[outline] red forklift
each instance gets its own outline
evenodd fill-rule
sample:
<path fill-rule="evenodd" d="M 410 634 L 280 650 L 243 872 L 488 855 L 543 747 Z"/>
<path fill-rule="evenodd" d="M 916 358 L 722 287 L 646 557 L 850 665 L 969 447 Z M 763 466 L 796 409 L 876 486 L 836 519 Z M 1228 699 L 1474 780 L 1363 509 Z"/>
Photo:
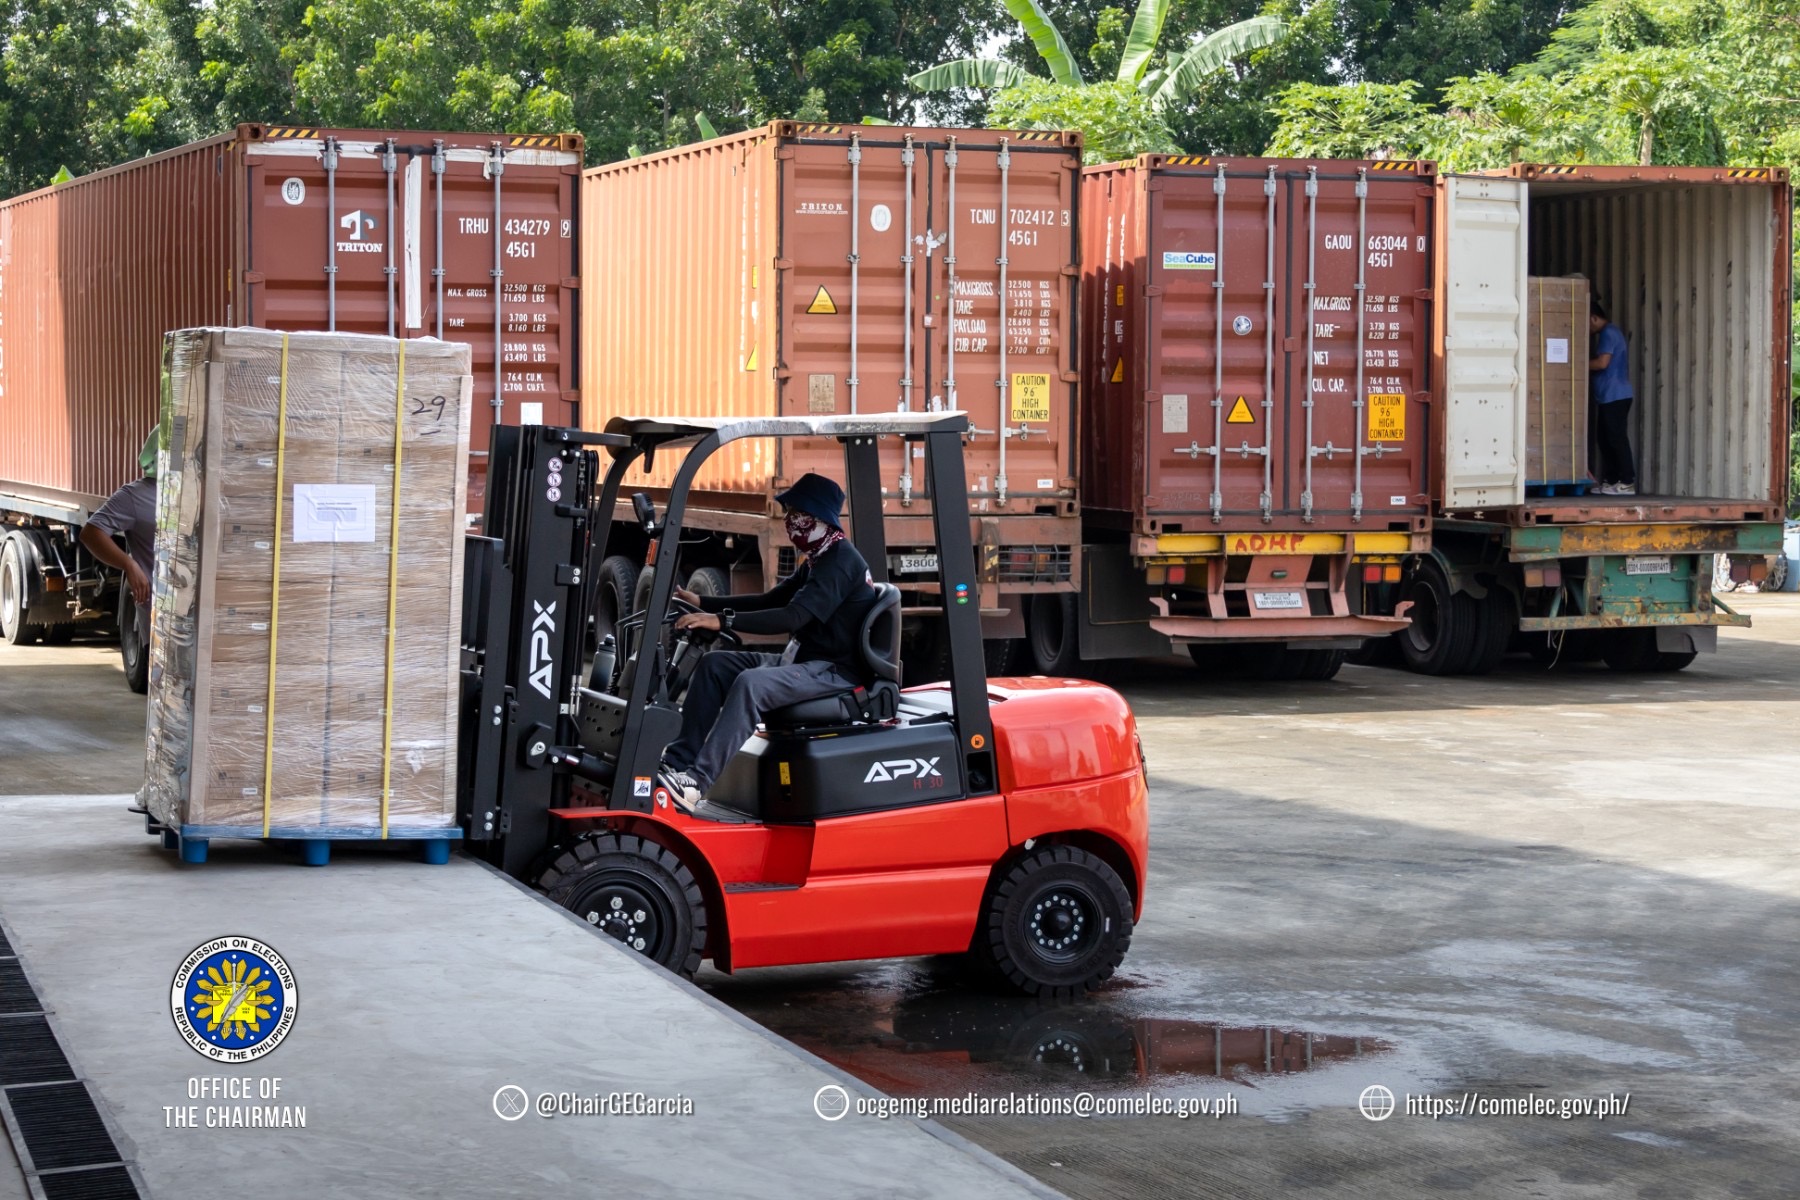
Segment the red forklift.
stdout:
<path fill-rule="evenodd" d="M 960 505 L 933 505 L 943 582 L 938 596 L 952 651 L 949 681 L 900 690 L 900 592 L 889 582 L 877 442 L 894 437 L 922 450 L 932 495 L 965 495 L 963 412 L 764 419 L 612 419 L 604 433 L 540 426 L 494 428 L 483 536 L 469 537 L 465 567 L 459 820 L 470 850 L 664 967 L 690 977 L 707 958 L 719 969 L 960 953 L 1001 986 L 1039 996 L 1077 995 L 1106 981 L 1124 958 L 1142 905 L 1148 843 L 1147 782 L 1133 716 L 1112 689 L 1068 678 L 986 678 L 970 524 Z M 705 650 L 738 645 L 733 633 L 675 629 L 683 514 L 691 484 L 709 456 L 744 438 L 834 439 L 843 446 L 851 536 L 882 595 L 860 628 L 867 686 L 769 712 L 693 815 L 672 804 L 655 782 L 661 752 L 679 732 L 683 694 Z M 648 602 L 589 652 L 589 618 L 614 507 L 631 472 L 683 453 L 661 514 L 643 491 L 631 503 L 651 549 Z"/>

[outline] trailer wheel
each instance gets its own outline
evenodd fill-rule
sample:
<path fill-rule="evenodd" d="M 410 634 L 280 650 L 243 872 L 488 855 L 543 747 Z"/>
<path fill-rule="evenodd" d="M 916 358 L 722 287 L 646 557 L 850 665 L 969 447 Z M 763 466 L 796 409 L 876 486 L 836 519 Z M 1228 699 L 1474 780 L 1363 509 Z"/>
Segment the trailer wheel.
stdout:
<path fill-rule="evenodd" d="M 537 883 L 550 899 L 661 966 L 690 979 L 699 966 L 706 943 L 708 921 L 703 896 L 692 872 L 673 851 L 635 835 L 606 834 L 582 840 L 556 858 Z"/>
<path fill-rule="evenodd" d="M 1442 676 L 1461 672 L 1473 660 L 1477 619 L 1476 601 L 1468 595 L 1455 592 L 1446 573 L 1436 561 L 1428 558 L 1421 562 L 1406 586 L 1405 598 L 1412 602 L 1411 623 L 1396 634 L 1403 660 L 1408 668 L 1417 673 Z"/>
<path fill-rule="evenodd" d="M 703 566 L 690 571 L 685 587 L 700 596 L 711 597 L 725 596 L 730 594 L 730 584 L 726 572 L 719 568 Z"/>
<path fill-rule="evenodd" d="M 137 606 L 132 596 L 129 584 L 122 577 L 118 592 L 118 627 L 122 664 L 127 684 L 131 691 L 138 694 L 147 694 L 149 666 L 148 648 L 139 637 L 137 625 Z"/>
<path fill-rule="evenodd" d="M 1348 652 L 1343 650 L 1323 649 L 1290 650 L 1289 654 L 1301 657 L 1297 679 L 1322 683 L 1335 678 L 1348 658 Z"/>
<path fill-rule="evenodd" d="M 37 641 L 44 627 L 26 620 L 30 596 L 30 577 L 36 557 L 24 539 L 16 533 L 7 536 L 0 550 L 0 635 L 12 645 L 28 645 Z"/>
<path fill-rule="evenodd" d="M 986 674 L 991 677 L 1020 674 L 1021 667 L 1028 665 L 1024 639 L 1010 638 L 986 638 L 983 643 Z"/>
<path fill-rule="evenodd" d="M 1623 672 L 1641 673 L 1652 672 L 1661 673 L 1682 671 L 1697 658 L 1697 651 L 1661 651 L 1657 649 L 1656 631 L 1651 628 L 1608 631 L 1601 657 L 1611 669 Z"/>
<path fill-rule="evenodd" d="M 1399 645 L 1400 634 L 1389 634 L 1383 636 L 1365 639 L 1359 648 L 1348 653 L 1346 661 L 1352 665 L 1374 667 L 1398 667 L 1403 662 Z"/>
<path fill-rule="evenodd" d="M 1476 604 L 1476 618 L 1471 655 L 1465 670 L 1468 674 L 1483 675 L 1491 673 L 1505 657 L 1517 624 L 1517 613 L 1511 593 L 1496 584 L 1490 584 L 1485 597 Z"/>
<path fill-rule="evenodd" d="M 1078 672 L 1080 661 L 1076 598 L 1073 593 L 1035 593 L 1027 595 L 1025 612 L 1027 635 L 1025 639 L 1028 665 L 1034 674 L 1053 675 L 1070 675 Z"/>
<path fill-rule="evenodd" d="M 593 620 L 595 644 L 609 635 L 616 635 L 619 622 L 633 612 L 632 604 L 637 581 L 638 565 L 623 554 L 607 557 L 600 565 Z"/>
<path fill-rule="evenodd" d="M 1036 996 L 1065 999 L 1091 990 L 1112 976 L 1129 948 L 1133 929 L 1131 900 L 1119 875 L 1099 857 L 1072 845 L 1048 845 L 1030 853 L 1013 866 L 987 896 L 970 951 L 977 964 L 1013 990 Z"/>

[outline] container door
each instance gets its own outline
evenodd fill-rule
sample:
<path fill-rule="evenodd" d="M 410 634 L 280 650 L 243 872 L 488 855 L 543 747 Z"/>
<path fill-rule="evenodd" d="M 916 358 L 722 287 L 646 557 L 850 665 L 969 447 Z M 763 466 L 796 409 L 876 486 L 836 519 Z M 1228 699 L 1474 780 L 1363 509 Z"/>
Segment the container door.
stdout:
<path fill-rule="evenodd" d="M 1446 175 L 1439 182 L 1439 285 L 1443 366 L 1438 383 L 1443 398 L 1444 448 L 1443 506 L 1447 511 L 1503 507 L 1524 502 L 1525 432 L 1524 386 L 1528 340 L 1526 321 L 1528 184 L 1522 180 Z"/>
<path fill-rule="evenodd" d="M 1385 528 L 1392 519 L 1424 515 L 1425 487 L 1431 216 L 1431 188 L 1409 162 L 1366 164 L 1323 162 L 1285 173 L 1293 247 L 1287 275 L 1290 399 L 1284 495 L 1303 520 L 1322 528 Z"/>
<path fill-rule="evenodd" d="M 326 330 L 462 341 L 471 345 L 475 404 L 471 427 L 471 450 L 482 456 L 493 422 L 574 424 L 574 192 L 579 154 L 555 148 L 553 138 L 466 139 L 460 146 L 403 133 L 391 143 L 315 137 L 263 141 L 247 150 L 248 229 L 247 322 L 279 330 Z M 503 326 L 504 350 L 496 353 L 495 328 Z"/>
<path fill-rule="evenodd" d="M 1286 417 L 1280 406 L 1278 281 L 1286 263 L 1284 195 L 1272 171 L 1229 172 L 1223 168 L 1158 172 L 1147 193 L 1146 316 L 1148 343 L 1143 454 L 1146 466 L 1146 508 L 1167 529 L 1183 523 L 1188 531 L 1210 529 L 1214 520 L 1235 515 L 1264 519 L 1281 506 L 1279 457 L 1283 444 L 1276 428 Z"/>

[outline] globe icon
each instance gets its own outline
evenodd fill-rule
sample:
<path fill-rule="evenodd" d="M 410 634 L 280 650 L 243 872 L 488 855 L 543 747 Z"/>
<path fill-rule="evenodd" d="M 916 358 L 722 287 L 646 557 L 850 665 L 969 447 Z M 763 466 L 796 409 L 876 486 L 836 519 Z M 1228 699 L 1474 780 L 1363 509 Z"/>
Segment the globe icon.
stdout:
<path fill-rule="evenodd" d="M 1386 1086 L 1375 1084 L 1365 1088 L 1359 1096 L 1358 1105 L 1359 1110 L 1366 1119 L 1378 1122 L 1387 1119 L 1394 1112 L 1396 1105 L 1394 1094 Z"/>

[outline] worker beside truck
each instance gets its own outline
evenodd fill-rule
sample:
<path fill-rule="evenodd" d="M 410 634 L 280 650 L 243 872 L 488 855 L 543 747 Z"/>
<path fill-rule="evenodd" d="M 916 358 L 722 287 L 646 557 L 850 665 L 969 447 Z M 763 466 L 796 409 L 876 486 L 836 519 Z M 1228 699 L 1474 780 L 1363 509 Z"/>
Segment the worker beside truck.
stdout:
<path fill-rule="evenodd" d="M 138 456 L 141 477 L 118 488 L 81 528 L 79 541 L 97 560 L 122 574 L 136 613 L 129 623 L 121 615 L 120 630 L 127 681 L 133 691 L 143 693 L 147 687 L 151 581 L 155 558 L 158 430 L 153 428 Z M 123 538 L 126 547 L 121 548 L 114 538 Z"/>

